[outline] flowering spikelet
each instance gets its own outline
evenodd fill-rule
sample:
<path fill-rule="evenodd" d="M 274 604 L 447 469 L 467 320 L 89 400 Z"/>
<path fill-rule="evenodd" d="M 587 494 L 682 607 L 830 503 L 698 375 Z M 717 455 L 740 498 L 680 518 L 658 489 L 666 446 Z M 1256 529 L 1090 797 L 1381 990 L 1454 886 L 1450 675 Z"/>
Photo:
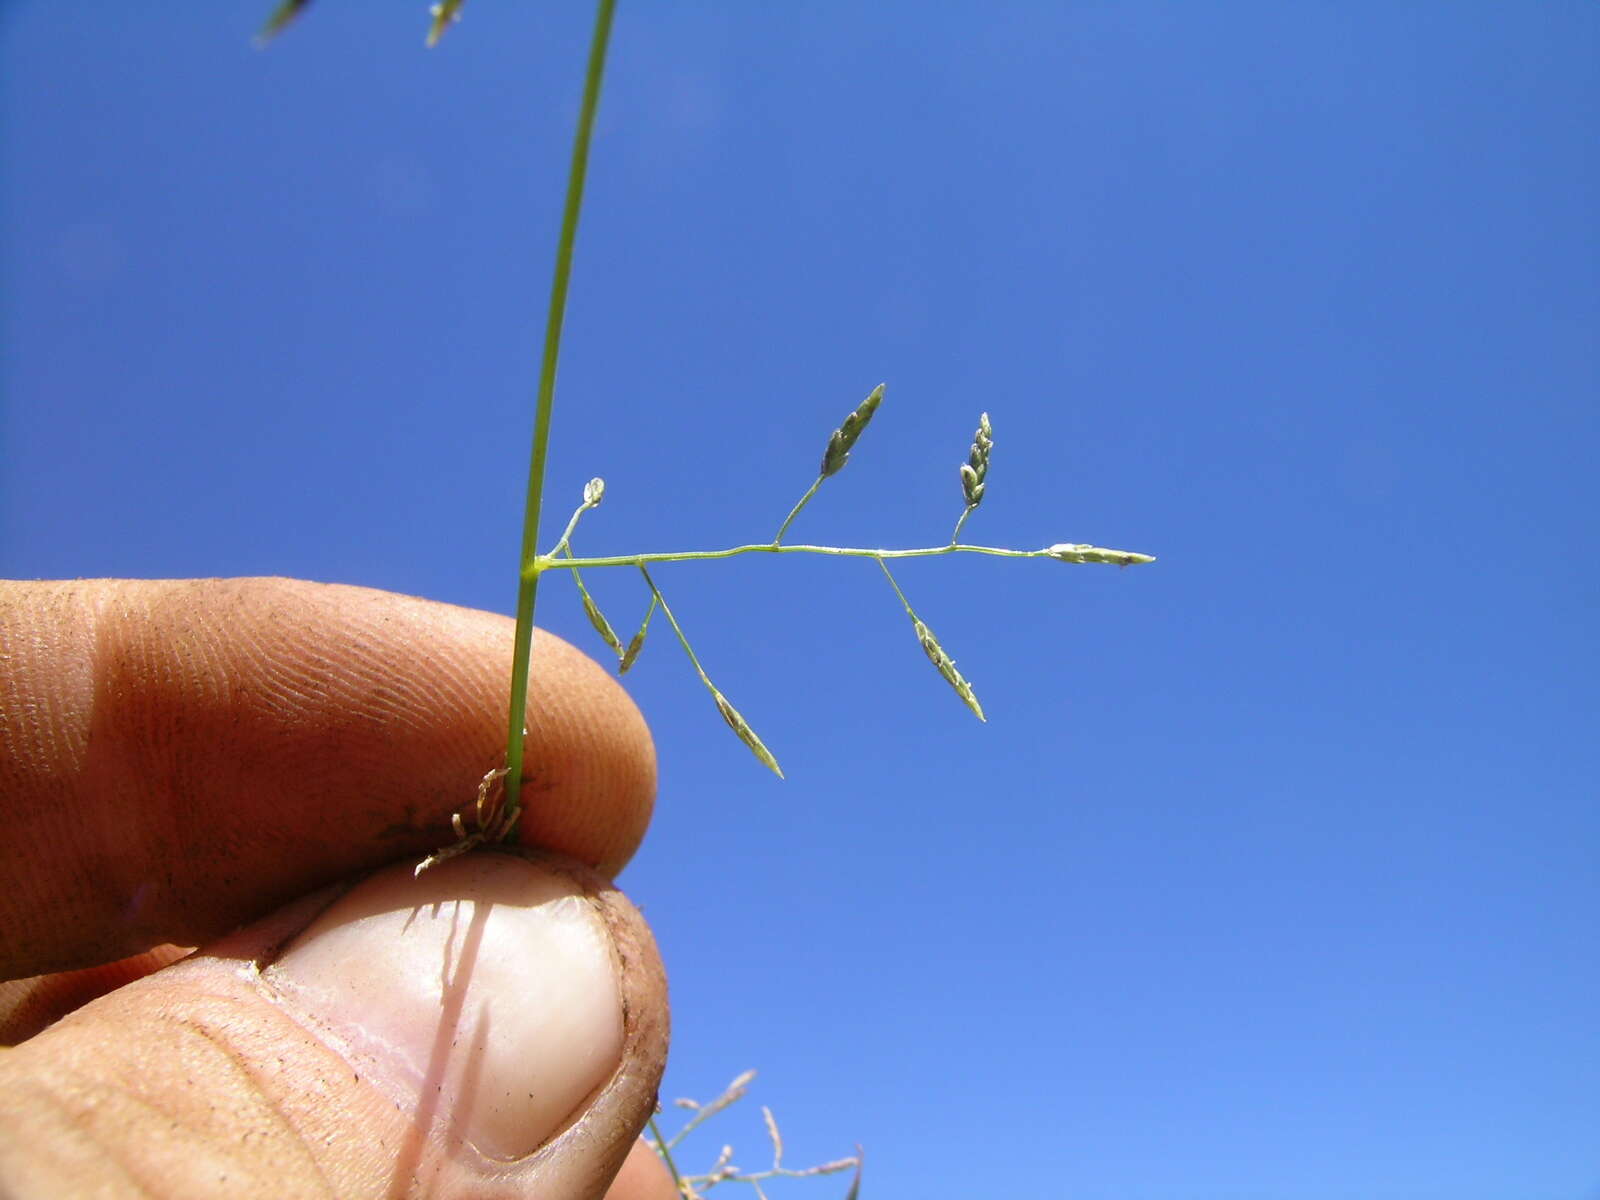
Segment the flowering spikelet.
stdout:
<path fill-rule="evenodd" d="M 1067 563 L 1093 563 L 1115 565 L 1122 567 L 1153 562 L 1156 558 L 1141 553 L 1103 548 L 1087 544 L 1057 543 L 1045 549 L 1042 554 Z"/>
<path fill-rule="evenodd" d="M 634 664 L 643 646 L 650 621 L 658 602 L 653 593 L 651 600 L 640 627 L 628 644 L 626 650 L 621 652 L 618 668 L 619 675 L 625 674 Z"/>
<path fill-rule="evenodd" d="M 587 589 L 580 581 L 578 584 L 583 608 L 592 626 L 613 652 L 621 656 L 624 652 L 618 636 L 598 608 Z"/>
<path fill-rule="evenodd" d="M 960 467 L 960 475 L 966 505 L 969 509 L 977 507 L 983 497 L 993 441 L 989 416 L 986 412 L 981 414 L 979 427 L 975 433 L 968 462 Z"/>
<path fill-rule="evenodd" d="M 851 450 L 883 399 L 886 384 L 879 384 L 831 435 L 824 454 L 819 472 L 822 477 L 828 477 L 838 472 L 847 462 Z"/>
<path fill-rule="evenodd" d="M 971 686 L 956 668 L 953 660 L 942 648 L 930 629 L 919 619 L 913 619 L 914 630 L 928 658 L 957 693 L 970 710 L 982 721 L 987 721 L 982 708 Z"/>
<path fill-rule="evenodd" d="M 255 41 L 257 46 L 263 46 L 279 33 L 309 6 L 311 0 L 284 0 L 274 10 L 256 36 Z"/>
<path fill-rule="evenodd" d="M 637 632 L 621 655 L 618 667 L 619 675 L 625 674 L 634 664 L 642 648 L 645 638 L 645 633 L 642 629 Z"/>
<path fill-rule="evenodd" d="M 728 725 L 756 756 L 759 760 L 781 778 L 785 777 L 776 759 L 761 741 L 742 716 L 727 700 L 720 691 L 713 688 L 712 694 L 719 711 Z"/>
<path fill-rule="evenodd" d="M 466 0 L 442 0 L 432 5 L 429 10 L 432 19 L 426 43 L 429 48 L 435 47 L 450 24 L 460 20 L 461 12 Z"/>
<path fill-rule="evenodd" d="M 761 1111 L 773 1148 L 773 1167 L 775 1171 L 781 1168 L 781 1161 L 784 1149 L 781 1134 L 770 1108 L 763 1106 Z"/>

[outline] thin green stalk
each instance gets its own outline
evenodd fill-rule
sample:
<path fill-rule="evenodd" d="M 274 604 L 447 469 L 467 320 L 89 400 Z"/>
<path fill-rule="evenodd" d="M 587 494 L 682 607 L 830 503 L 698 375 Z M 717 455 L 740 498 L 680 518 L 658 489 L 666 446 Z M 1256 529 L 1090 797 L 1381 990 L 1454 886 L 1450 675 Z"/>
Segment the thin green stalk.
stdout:
<path fill-rule="evenodd" d="M 703 684 L 715 695 L 720 694 L 705 671 L 687 638 L 646 569 L 640 563 L 640 569 L 656 603 L 662 610 L 681 645 Z"/>
<path fill-rule="evenodd" d="M 878 556 L 878 563 L 908 616 L 914 621 L 920 620 L 915 613 L 897 582 L 882 559 L 882 556 Z"/>
<path fill-rule="evenodd" d="M 564 552 L 571 556 L 571 552 L 569 547 L 570 539 L 581 517 L 592 505 L 585 503 L 574 512 L 558 541 L 546 557 L 554 558 L 559 556 Z"/>
<path fill-rule="evenodd" d="M 688 1194 L 684 1181 L 671 1156 L 669 1143 L 663 1135 L 656 1118 L 653 1114 L 649 1120 L 648 1124 L 656 1145 L 657 1152 L 661 1155 L 680 1196 L 684 1196 Z"/>
<path fill-rule="evenodd" d="M 780 779 L 784 777 L 780 764 L 742 715 L 715 685 L 704 670 L 685 634 L 645 567 L 641 562 L 638 566 L 652 594 L 653 600 L 662 610 L 701 681 L 711 695 L 721 715 L 730 728 L 761 762 L 776 774 Z"/>
<path fill-rule="evenodd" d="M 955 526 L 951 536 L 951 544 L 955 545 L 959 537 L 959 535 L 964 525 L 975 509 L 975 506 L 969 506 L 964 509 Z"/>
<path fill-rule="evenodd" d="M 804 554 L 876 558 L 902 558 L 938 556 L 956 553 L 973 553 L 1016 558 L 1049 557 L 1045 550 L 1024 550 L 974 545 L 950 545 L 895 550 L 796 544 L 754 543 L 717 550 L 665 552 L 596 557 L 576 557 L 557 559 L 542 555 L 532 569 L 538 572 L 557 569 L 648 565 L 658 563 L 729 558 L 747 553 Z"/>
<path fill-rule="evenodd" d="M 920 645 L 934 666 L 978 719 L 987 722 L 981 705 L 971 685 L 957 669 L 954 661 L 942 647 L 933 633 L 912 608 L 881 555 L 877 559 L 877 563 L 897 596 L 912 624 Z"/>
<path fill-rule="evenodd" d="M 580 597 L 581 602 L 595 630 L 620 659 L 625 655 L 625 651 L 615 631 L 603 614 L 584 583 L 580 570 L 573 570 L 572 578 Z M 570 558 L 571 552 L 569 548 L 566 552 Z"/>
<path fill-rule="evenodd" d="M 783 522 L 773 540 L 772 544 L 775 548 L 781 541 L 786 531 L 801 511 L 817 492 L 826 477 L 820 475 L 793 508 Z"/>
<path fill-rule="evenodd" d="M 616 0 L 598 0 L 581 108 L 572 153 L 566 198 L 556 256 L 539 383 L 522 539 L 507 739 L 506 815 L 514 818 L 520 810 L 523 775 L 523 750 L 532 636 L 539 573 L 536 569 L 538 536 L 559 351 L 574 247 L 583 196 L 592 133 Z"/>

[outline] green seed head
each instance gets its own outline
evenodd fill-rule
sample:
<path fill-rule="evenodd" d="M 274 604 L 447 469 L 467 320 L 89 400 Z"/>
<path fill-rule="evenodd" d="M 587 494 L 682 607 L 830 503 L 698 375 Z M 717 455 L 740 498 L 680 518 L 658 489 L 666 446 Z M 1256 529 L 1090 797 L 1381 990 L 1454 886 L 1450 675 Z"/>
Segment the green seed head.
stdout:
<path fill-rule="evenodd" d="M 964 497 L 967 507 L 974 508 L 980 503 L 985 489 L 985 484 L 981 482 L 982 478 L 970 464 L 961 464 L 960 473 Z"/>
<path fill-rule="evenodd" d="M 619 675 L 625 674 L 634 664 L 641 650 L 645 640 L 646 632 L 642 627 L 632 638 L 625 651 L 622 652 L 618 667 Z"/>
<path fill-rule="evenodd" d="M 981 414 L 979 427 L 975 433 L 967 464 L 962 465 L 960 473 L 964 497 L 968 508 L 975 508 L 982 500 L 985 488 L 985 483 L 993 442 L 989 417 L 986 412 Z"/>
<path fill-rule="evenodd" d="M 592 626 L 600 636 L 615 653 L 622 654 L 623 650 L 618 636 L 598 608 L 586 588 L 580 591 L 583 608 Z"/>
<path fill-rule="evenodd" d="M 426 43 L 429 48 L 436 46 L 450 24 L 460 20 L 462 8 L 466 0 L 441 0 L 431 6 L 429 10 L 432 19 Z"/>
<path fill-rule="evenodd" d="M 942 648 L 930 629 L 919 619 L 914 619 L 914 630 L 926 655 L 971 711 L 982 721 L 986 721 L 985 715 L 972 687 L 956 669 L 954 661 Z"/>
<path fill-rule="evenodd" d="M 824 477 L 831 476 L 843 468 L 855 443 L 882 401 L 886 384 L 879 384 L 831 435 L 823 457 L 819 474 Z"/>
<path fill-rule="evenodd" d="M 728 725 L 755 755 L 759 760 L 782 779 L 783 773 L 776 759 L 761 741 L 742 716 L 719 691 L 712 689 L 713 697 L 720 713 Z"/>
<path fill-rule="evenodd" d="M 621 653 L 618 668 L 619 675 L 625 674 L 634 664 L 644 644 L 651 618 L 660 601 L 654 591 L 649 605 L 639 628 L 630 641 L 625 651 Z"/>
<path fill-rule="evenodd" d="M 1087 544 L 1058 543 L 1046 548 L 1042 553 L 1065 563 L 1093 563 L 1115 565 L 1123 567 L 1156 561 L 1154 557 L 1134 552 L 1103 548 Z"/>
<path fill-rule="evenodd" d="M 311 0 L 284 0 L 273 11 L 255 38 L 257 46 L 263 46 L 280 32 L 302 12 L 309 4 Z"/>

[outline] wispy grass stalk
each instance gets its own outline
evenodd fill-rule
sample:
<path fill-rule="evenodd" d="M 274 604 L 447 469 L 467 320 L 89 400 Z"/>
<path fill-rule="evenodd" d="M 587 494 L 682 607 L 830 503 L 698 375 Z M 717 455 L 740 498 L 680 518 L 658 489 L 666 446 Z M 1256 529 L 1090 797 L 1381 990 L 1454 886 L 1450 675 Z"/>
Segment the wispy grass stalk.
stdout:
<path fill-rule="evenodd" d="M 654 1142 L 654 1148 L 668 1170 L 680 1197 L 687 1195 L 687 1186 L 673 1159 L 671 1152 L 671 1144 L 664 1136 L 656 1118 L 653 1114 L 647 1123 Z"/>
<path fill-rule="evenodd" d="M 954 661 L 942 647 L 935 636 L 914 610 L 881 556 L 876 560 L 912 623 L 914 633 L 930 661 L 957 693 L 960 698 L 981 722 L 987 719 L 971 685 L 956 669 Z"/>
<path fill-rule="evenodd" d="M 887 560 L 963 553 L 1012 558 L 1051 558 L 1064 563 L 1127 566 L 1154 561 L 1153 556 L 1081 543 L 1057 543 L 1035 551 L 959 542 L 963 527 L 985 496 L 993 439 L 988 413 L 981 414 L 966 463 L 958 467 L 964 504 L 947 545 L 899 549 L 782 543 L 786 533 L 825 481 L 842 470 L 884 399 L 885 384 L 877 385 L 829 435 L 815 479 L 780 524 L 771 541 L 714 549 L 583 557 L 571 550 L 571 539 L 583 514 L 600 503 L 605 483 L 596 477 L 585 487 L 582 501 L 549 553 L 537 552 L 561 339 L 590 150 L 615 9 L 615 0 L 598 0 L 557 245 L 539 376 L 520 554 L 512 669 L 507 713 L 505 766 L 486 773 L 475 810 L 477 829 L 468 832 L 458 812 L 452 819 L 458 841 L 426 860 L 423 866 L 510 835 L 520 817 L 533 631 L 540 576 L 553 569 L 570 571 L 585 613 L 602 640 L 618 658 L 618 673 L 625 673 L 640 654 L 654 609 L 660 607 L 726 723 L 763 764 L 782 777 L 777 761 L 742 716 L 711 681 L 647 569 L 660 563 L 724 559 L 750 553 L 807 554 L 874 559 L 895 591 L 929 660 L 981 721 L 985 716 L 970 686 L 924 622 L 916 615 L 887 566 Z M 639 569 L 652 595 L 642 623 L 625 648 L 580 575 L 583 569 L 621 566 Z M 310 0 L 281 0 L 257 39 L 268 40 L 307 8 Z M 430 47 L 460 15 L 464 0 L 440 0 L 431 7 Z M 503 777 L 502 790 L 490 787 Z"/>
<path fill-rule="evenodd" d="M 569 170 L 568 184 L 555 262 L 540 373 L 523 526 L 507 734 L 506 814 L 513 819 L 520 813 L 524 742 L 532 640 L 539 574 L 535 567 L 558 362 L 574 248 L 582 205 L 594 121 L 600 95 L 616 0 L 598 0 L 582 99 Z"/>
<path fill-rule="evenodd" d="M 1013 558 L 1051 558 L 1058 561 L 1126 566 L 1156 561 L 1153 556 L 1085 544 L 1062 543 L 1036 550 L 1030 550 L 969 544 L 952 544 L 918 548 L 897 549 L 796 544 L 751 543 L 715 550 L 650 552 L 608 556 L 555 558 L 549 555 L 539 556 L 533 567 L 525 569 L 538 571 L 648 565 L 664 563 L 721 559 L 752 553 L 801 554 L 888 559 L 927 557 L 966 553 Z"/>
<path fill-rule="evenodd" d="M 749 1070 L 734 1080 L 717 1098 L 705 1104 L 685 1099 L 676 1100 L 675 1105 L 694 1113 L 684 1126 L 670 1138 L 664 1136 L 658 1121 L 653 1116 L 649 1123 L 653 1148 L 666 1165 L 682 1200 L 702 1200 L 715 1188 L 727 1183 L 747 1184 L 758 1200 L 765 1200 L 767 1194 L 761 1185 L 775 1179 L 809 1179 L 851 1171 L 853 1179 L 844 1200 L 858 1200 L 861 1188 L 863 1154 L 858 1144 L 855 1155 L 797 1169 L 783 1165 L 784 1143 L 777 1122 L 771 1110 L 763 1105 L 761 1113 L 772 1152 L 771 1166 L 749 1172 L 733 1163 L 733 1147 L 725 1143 L 710 1168 L 703 1173 L 685 1175 L 679 1171 L 673 1153 L 684 1139 L 706 1120 L 727 1109 L 743 1097 L 756 1073 Z"/>
<path fill-rule="evenodd" d="M 701 664 L 685 634 L 644 565 L 640 564 L 639 568 L 651 592 L 654 603 L 660 607 L 702 683 L 711 695 L 720 714 L 730 728 L 761 762 L 782 779 L 783 773 L 775 757 L 767 748 L 745 719 L 711 680 Z"/>

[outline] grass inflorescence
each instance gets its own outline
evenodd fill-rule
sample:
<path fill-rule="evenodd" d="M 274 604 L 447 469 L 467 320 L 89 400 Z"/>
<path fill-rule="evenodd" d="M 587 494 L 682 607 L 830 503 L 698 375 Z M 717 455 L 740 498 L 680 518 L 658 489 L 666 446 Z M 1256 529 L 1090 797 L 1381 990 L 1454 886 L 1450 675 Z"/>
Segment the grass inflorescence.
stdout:
<path fill-rule="evenodd" d="M 921 650 L 978 720 L 987 719 L 973 689 L 922 617 L 915 611 L 889 567 L 889 560 L 957 554 L 1050 559 L 1064 563 L 1127 566 L 1154 562 L 1151 555 L 1064 541 L 1035 551 L 960 542 L 960 534 L 986 494 L 994 440 L 989 413 L 981 413 L 966 460 L 958 469 L 963 505 L 947 545 L 898 549 L 785 543 L 786 534 L 824 482 L 843 470 L 885 397 L 885 384 L 873 388 L 827 437 L 817 475 L 769 540 L 707 550 L 669 551 L 588 557 L 575 554 L 570 543 L 581 517 L 603 501 L 605 483 L 592 478 L 559 539 L 547 554 L 537 552 L 560 346 L 591 143 L 616 1 L 598 0 L 557 243 L 535 407 L 518 578 L 515 631 L 504 765 L 488 771 L 480 784 L 470 829 L 460 812 L 451 817 L 456 840 L 422 862 L 418 871 L 481 845 L 510 838 L 520 817 L 533 625 L 539 580 L 549 571 L 569 572 L 590 625 L 617 659 L 618 673 L 626 673 L 639 658 L 654 613 L 660 609 L 725 723 L 758 760 L 782 778 L 778 760 L 706 672 L 649 568 L 659 564 L 723 559 L 751 553 L 823 555 L 875 560 L 907 615 Z M 720 1182 L 744 1182 L 763 1198 L 762 1182 L 781 1177 L 805 1177 L 855 1169 L 848 1200 L 855 1200 L 860 1190 L 861 1155 L 799 1170 L 782 1166 L 783 1144 L 770 1110 L 762 1109 L 773 1152 L 771 1168 L 746 1173 L 734 1165 L 727 1147 L 707 1174 L 686 1177 L 678 1172 L 671 1154 L 687 1132 L 743 1096 L 753 1072 L 739 1078 L 717 1099 L 704 1106 L 680 1101 L 696 1113 L 672 1139 L 662 1137 L 654 1119 L 655 1146 L 668 1165 L 684 1200 L 696 1200 Z M 581 577 L 584 570 L 631 566 L 640 572 L 650 596 L 644 617 L 626 646 Z M 427 43 L 431 48 L 461 15 L 465 0 L 441 0 L 431 6 Z M 307 8 L 311 0 L 281 0 L 256 38 L 262 44 L 278 34 Z"/>
<path fill-rule="evenodd" d="M 733 1161 L 734 1147 L 725 1143 L 706 1172 L 684 1174 L 677 1165 L 680 1144 L 706 1121 L 731 1107 L 745 1096 L 757 1073 L 752 1070 L 739 1075 L 714 1099 L 705 1103 L 684 1099 L 675 1100 L 675 1107 L 691 1113 L 684 1125 L 670 1137 L 663 1134 L 657 1119 L 650 1120 L 650 1143 L 667 1166 L 683 1200 L 701 1200 L 714 1188 L 725 1183 L 741 1183 L 750 1187 L 758 1200 L 765 1200 L 766 1193 L 762 1185 L 781 1178 L 812 1178 L 850 1171 L 853 1178 L 844 1200 L 857 1200 L 860 1194 L 864 1157 L 858 1145 L 855 1155 L 801 1168 L 784 1166 L 784 1144 L 778 1124 L 770 1108 L 762 1107 L 763 1124 L 771 1147 L 771 1165 L 757 1170 L 744 1170 Z"/>
<path fill-rule="evenodd" d="M 1036 551 L 963 543 L 899 549 L 785 543 L 782 539 L 821 485 L 842 470 L 886 394 L 881 383 L 850 413 L 828 439 L 819 474 L 785 518 L 772 540 L 709 550 L 665 551 L 591 557 L 575 554 L 570 543 L 580 517 L 597 504 L 604 485 L 592 479 L 559 541 L 548 553 L 539 555 L 523 569 L 532 576 L 561 569 L 572 573 L 591 624 L 618 659 L 619 671 L 626 671 L 639 654 L 651 614 L 659 606 L 726 723 L 761 762 L 782 777 L 778 762 L 749 724 L 711 680 L 648 568 L 660 564 L 721 559 L 748 554 L 802 554 L 870 558 L 876 562 L 912 623 L 919 645 L 942 677 L 979 721 L 987 720 L 975 692 L 926 623 L 912 607 L 886 560 L 959 554 L 973 554 L 1014 558 L 1045 558 L 1063 562 L 1127 566 L 1154 561 L 1151 555 L 1076 543 L 1059 543 Z M 651 598 L 644 622 L 626 649 L 582 581 L 581 570 L 633 565 L 642 572 Z M 967 461 L 960 468 L 964 504 L 956 535 L 984 497 L 993 443 L 991 419 L 983 413 Z"/>
<path fill-rule="evenodd" d="M 963 506 L 947 545 L 900 549 L 784 543 L 788 531 L 823 484 L 843 470 L 885 398 L 886 386 L 880 383 L 844 417 L 825 442 L 817 476 L 782 521 L 771 540 L 708 550 L 669 551 L 588 557 L 575 554 L 570 543 L 582 515 L 599 505 L 606 491 L 603 479 L 592 478 L 559 539 L 548 553 L 537 552 L 560 345 L 591 142 L 616 0 L 598 0 L 557 245 L 537 392 L 519 568 L 512 672 L 507 717 L 507 742 L 502 799 L 486 807 L 481 793 L 474 814 L 476 827 L 468 833 L 459 813 L 452 820 L 459 840 L 441 854 L 510 836 L 520 813 L 533 623 L 540 577 L 551 571 L 570 572 L 586 617 L 625 673 L 633 666 L 643 648 L 652 615 L 660 608 L 726 724 L 765 766 L 783 777 L 778 761 L 739 710 L 711 680 L 648 568 L 659 564 L 729 558 L 749 553 L 804 554 L 870 558 L 875 560 L 910 618 L 917 641 L 932 664 L 979 720 L 986 719 L 972 687 L 908 600 L 888 567 L 888 560 L 954 554 L 1053 559 L 1065 563 L 1128 566 L 1155 561 L 1150 555 L 1080 543 L 1058 543 L 1035 551 L 960 542 L 961 532 L 986 495 L 994 441 L 989 413 L 981 413 L 966 461 L 958 466 Z M 587 587 L 582 570 L 632 566 L 642 572 L 651 600 L 637 631 L 625 645 Z M 442 0 L 431 8 L 430 46 L 461 16 L 464 0 Z M 259 37 L 272 37 L 302 12 L 310 0 L 285 0 L 272 13 Z"/>

